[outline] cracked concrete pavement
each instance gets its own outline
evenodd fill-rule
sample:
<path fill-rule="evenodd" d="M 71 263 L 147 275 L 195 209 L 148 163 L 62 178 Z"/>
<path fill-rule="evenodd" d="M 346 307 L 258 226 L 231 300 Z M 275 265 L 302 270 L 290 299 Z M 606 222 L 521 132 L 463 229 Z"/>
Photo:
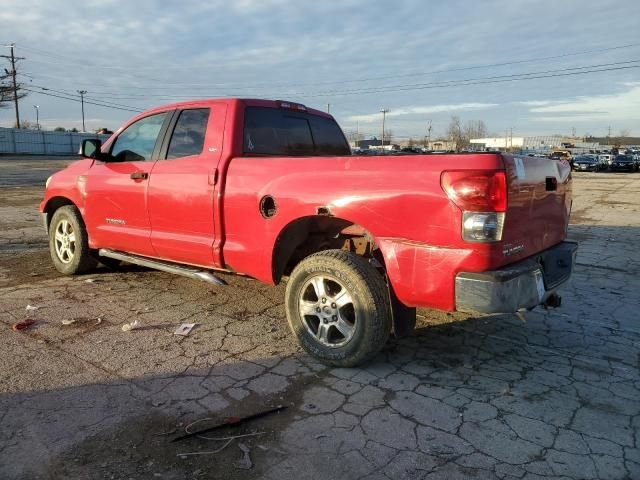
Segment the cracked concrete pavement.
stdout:
<path fill-rule="evenodd" d="M 587 173 L 574 175 L 574 205 L 570 237 L 580 241 L 578 265 L 571 282 L 562 289 L 562 308 L 528 312 L 525 324 L 513 315 L 482 317 L 420 310 L 416 336 L 389 344 L 375 361 L 357 370 L 327 368 L 302 353 L 288 329 L 283 308 L 283 287 L 269 287 L 247 278 L 224 276 L 230 286 L 219 287 L 132 266 L 116 272 L 105 269 L 80 277 L 60 277 L 51 266 L 36 208 L 42 192 L 40 173 L 21 187 L 0 187 L 0 339 L 3 367 L 0 372 L 0 477 L 4 479 L 119 478 L 410 479 L 462 478 L 513 479 L 640 479 L 640 276 L 640 206 L 640 174 Z M 192 439 L 170 444 L 169 439 L 196 420 L 211 418 L 205 426 L 231 415 L 245 415 L 282 403 L 288 410 L 234 429 L 229 427 L 215 435 L 257 434 L 234 440 L 221 452 L 180 457 L 179 453 L 203 453 L 218 449 L 227 441 Z M 0 160 L 1 178 L 16 178 L 11 168 L 50 169 L 42 160 L 11 167 Z M 38 321 L 33 329 L 14 333 L 9 326 L 28 317 Z M 174 336 L 172 332 L 182 321 L 198 324 L 188 337 Z M 124 333 L 122 325 L 137 318 L 145 327 Z M 242 470 L 243 449 L 248 449 L 253 468 Z M 39 308 L 27 313 L 26 304 Z"/>

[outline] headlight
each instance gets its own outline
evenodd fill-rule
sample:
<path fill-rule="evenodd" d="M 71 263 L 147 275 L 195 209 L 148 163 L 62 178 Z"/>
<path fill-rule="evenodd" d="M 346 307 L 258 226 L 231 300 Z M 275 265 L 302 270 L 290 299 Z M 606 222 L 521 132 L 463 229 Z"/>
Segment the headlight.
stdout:
<path fill-rule="evenodd" d="M 502 236 L 505 214 L 504 212 L 463 212 L 463 224 L 462 235 L 464 240 L 475 242 L 491 242 L 500 241 Z"/>
<path fill-rule="evenodd" d="M 45 189 L 47 189 L 49 185 L 52 178 L 52 176 L 49 176 L 46 181 L 45 184 Z"/>

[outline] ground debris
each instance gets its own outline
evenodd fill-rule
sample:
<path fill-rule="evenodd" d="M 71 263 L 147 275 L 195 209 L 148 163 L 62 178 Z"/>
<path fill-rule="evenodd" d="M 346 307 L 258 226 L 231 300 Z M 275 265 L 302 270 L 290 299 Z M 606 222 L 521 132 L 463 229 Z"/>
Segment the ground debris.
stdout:
<path fill-rule="evenodd" d="M 31 319 L 27 319 L 20 322 L 13 324 L 12 329 L 12 330 L 16 331 L 20 331 L 25 330 L 30 328 L 36 324 L 36 321 Z"/>
<path fill-rule="evenodd" d="M 191 331 L 197 324 L 195 323 L 183 323 L 175 330 L 174 335 L 184 336 L 188 336 Z"/>
<path fill-rule="evenodd" d="M 236 463 L 236 467 L 240 469 L 247 470 L 251 469 L 253 465 L 250 456 L 250 449 L 244 442 L 238 442 L 238 446 L 243 453 L 243 457 Z"/>
<path fill-rule="evenodd" d="M 122 327 L 122 331 L 126 332 L 140 328 L 142 326 L 140 321 L 136 319 L 136 320 L 133 321 L 129 323 L 124 324 Z"/>

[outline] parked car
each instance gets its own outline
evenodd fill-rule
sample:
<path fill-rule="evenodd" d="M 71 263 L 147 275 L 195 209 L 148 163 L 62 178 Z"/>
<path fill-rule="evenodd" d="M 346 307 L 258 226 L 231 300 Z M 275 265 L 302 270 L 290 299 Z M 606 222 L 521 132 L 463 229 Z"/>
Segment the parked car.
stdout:
<path fill-rule="evenodd" d="M 610 154 L 600 154 L 599 157 L 600 162 L 608 167 L 610 166 L 614 156 Z"/>
<path fill-rule="evenodd" d="M 637 171 L 637 164 L 630 155 L 616 155 L 609 168 L 612 171 L 631 171 L 629 172 Z"/>
<path fill-rule="evenodd" d="M 104 143 L 90 138 L 81 143 L 82 159 L 49 177 L 40 207 L 47 230 L 52 261 L 57 271 L 67 275 L 87 273 L 101 261 L 115 267 L 121 260 L 222 285 L 218 270 L 242 274 L 272 285 L 287 279 L 284 305 L 290 328 L 306 351 L 329 365 L 355 366 L 374 356 L 385 344 L 393 328 L 397 336 L 407 335 L 415 325 L 415 306 L 451 311 L 502 313 L 543 305 L 559 306 L 558 287 L 568 280 L 574 266 L 577 243 L 566 241 L 571 203 L 571 177 L 568 162 L 494 153 L 387 156 L 353 156 L 341 129 L 331 115 L 293 102 L 233 99 L 215 99 L 174 104 L 148 110 L 133 118 Z"/>
<path fill-rule="evenodd" d="M 600 164 L 598 159 L 592 156 L 584 155 L 582 156 L 578 156 L 573 159 L 573 170 L 578 171 L 592 171 L 596 172 L 600 170 Z"/>

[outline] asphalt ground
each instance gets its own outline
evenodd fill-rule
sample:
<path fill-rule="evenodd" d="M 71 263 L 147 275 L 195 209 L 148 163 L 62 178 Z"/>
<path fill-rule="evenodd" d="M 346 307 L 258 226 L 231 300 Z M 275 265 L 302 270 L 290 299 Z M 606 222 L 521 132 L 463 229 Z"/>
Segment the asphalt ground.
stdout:
<path fill-rule="evenodd" d="M 52 267 L 37 209 L 46 177 L 66 161 L 1 157 L 0 162 L 0 353 L 0 478 L 5 479 L 231 479 L 235 478 L 296 479 L 591 479 L 640 479 L 640 174 L 574 173 L 574 201 L 570 236 L 580 242 L 577 268 L 570 283 L 562 288 L 563 306 L 554 310 L 537 309 L 526 314 L 525 323 L 513 315 L 482 317 L 420 310 L 415 336 L 390 343 L 375 361 L 359 369 L 327 369 L 301 352 L 288 328 L 283 307 L 284 286 L 269 287 L 247 278 L 224 276 L 230 285 L 219 287 L 129 265 L 116 272 L 103 268 L 82 277 L 61 277 Z M 228 416 L 248 415 L 274 405 L 286 405 L 286 411 L 212 434 L 175 443 L 168 440 L 189 428 L 211 425 Z M 172 333 L 183 322 L 198 323 L 189 336 L 179 337 Z M 32 328 L 16 333 L 10 326 L 29 317 L 37 322 Z M 124 333 L 122 325 L 137 319 L 143 328 Z"/>

